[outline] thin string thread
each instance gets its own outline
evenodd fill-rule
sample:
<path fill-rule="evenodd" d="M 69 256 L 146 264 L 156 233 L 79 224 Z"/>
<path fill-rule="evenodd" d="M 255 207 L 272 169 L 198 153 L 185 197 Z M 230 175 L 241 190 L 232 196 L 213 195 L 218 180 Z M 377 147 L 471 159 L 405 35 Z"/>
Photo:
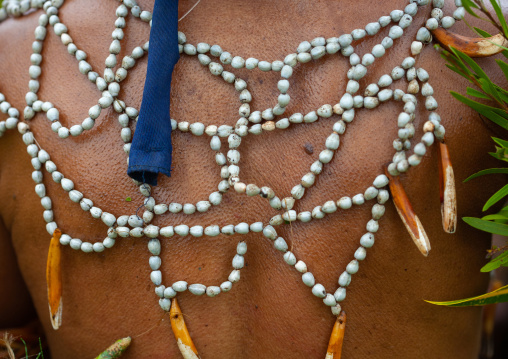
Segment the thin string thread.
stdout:
<path fill-rule="evenodd" d="M 191 9 L 184 14 L 178 21 L 179 22 L 185 18 L 189 13 L 193 11 L 195 7 L 199 4 L 201 0 L 198 0 L 191 8 Z"/>

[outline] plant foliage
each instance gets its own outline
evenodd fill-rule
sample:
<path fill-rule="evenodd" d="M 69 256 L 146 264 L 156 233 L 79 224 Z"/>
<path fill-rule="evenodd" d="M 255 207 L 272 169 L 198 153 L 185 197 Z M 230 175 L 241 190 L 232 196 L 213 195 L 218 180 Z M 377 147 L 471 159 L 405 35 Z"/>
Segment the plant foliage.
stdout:
<path fill-rule="evenodd" d="M 447 62 L 446 66 L 470 82 L 473 87 L 467 87 L 465 95 L 451 91 L 453 97 L 476 111 L 483 117 L 498 125 L 505 130 L 508 130 L 508 91 L 491 80 L 486 72 L 469 56 L 452 47 L 450 51 L 442 50 L 441 55 Z M 466 12 L 495 26 L 504 37 L 508 40 L 508 26 L 505 18 L 502 13 L 499 0 L 489 0 L 493 10 L 494 16 L 486 7 L 483 0 L 461 0 Z M 483 231 L 508 237 L 508 205 L 496 213 L 487 215 L 481 218 L 465 217 L 464 221 L 471 226 Z M 478 297 L 448 302 L 428 302 L 436 305 L 457 306 L 480 305 L 501 302 L 508 302 L 508 285 L 498 290 Z M 480 271 L 489 272 L 502 266 L 508 266 L 508 245 L 500 248 L 494 247 L 488 251 L 487 257 L 494 257 Z M 504 162 L 508 162 L 508 140 L 492 137 L 495 144 L 495 152 L 489 153 L 495 158 Z M 482 211 L 486 211 L 498 203 L 506 201 L 508 194 L 508 183 L 490 197 L 484 205 Z M 464 182 L 486 175 L 495 174 L 508 174 L 508 166 L 498 168 L 485 169 L 469 176 Z M 502 60 L 494 60 L 508 81 L 508 63 Z M 491 36 L 489 32 L 467 25 L 480 36 L 486 38 Z M 502 54 L 508 59 L 508 49 L 503 47 Z"/>

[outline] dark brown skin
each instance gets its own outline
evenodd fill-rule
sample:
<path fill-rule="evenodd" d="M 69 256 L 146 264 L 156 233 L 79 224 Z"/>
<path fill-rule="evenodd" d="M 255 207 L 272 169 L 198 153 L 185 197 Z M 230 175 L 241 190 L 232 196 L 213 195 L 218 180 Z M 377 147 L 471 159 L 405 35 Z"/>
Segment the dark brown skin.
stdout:
<path fill-rule="evenodd" d="M 163 318 L 151 281 L 146 239 L 118 239 L 115 247 L 100 254 L 87 254 L 63 248 L 63 325 L 57 332 L 51 328 L 46 293 L 45 266 L 50 237 L 46 232 L 39 200 L 33 189 L 30 159 L 18 132 L 10 131 L 0 139 L 0 263 L 0 327 L 23 325 L 33 314 L 30 298 L 45 328 L 53 358 L 91 358 L 120 338 L 131 335 L 133 342 L 122 358 L 180 358 L 167 315 Z M 401 179 L 433 246 L 428 258 L 423 257 L 411 241 L 390 200 L 374 245 L 354 278 L 343 306 L 348 315 L 343 358 L 476 358 L 479 347 L 481 308 L 450 309 L 429 305 L 422 300 L 448 300 L 481 294 L 487 290 L 488 275 L 479 273 L 490 237 L 459 222 L 456 235 L 445 234 L 441 225 L 438 178 L 438 147 L 432 146 L 419 166 Z M 300 275 L 283 261 L 280 253 L 260 233 L 241 237 L 250 245 L 241 279 L 229 293 L 213 298 L 179 294 L 179 302 L 194 342 L 203 358 L 324 358 L 335 317 L 301 282 Z M 215 43 L 235 54 L 269 60 L 281 59 L 301 42 L 319 36 L 339 36 L 406 5 L 406 1 L 280 1 L 204 0 L 180 25 L 190 43 Z M 42 115 L 29 122 L 37 140 L 59 167 L 94 204 L 116 215 L 133 214 L 143 198 L 126 173 L 126 164 L 116 114 L 110 109 L 97 120 L 95 129 L 77 138 L 58 139 Z M 462 180 L 477 170 L 497 165 L 486 153 L 493 149 L 490 128 L 472 111 L 453 100 L 447 91 L 454 89 L 463 92 L 467 83 L 445 67 L 438 54 L 428 45 L 418 59 L 418 66 L 428 69 L 446 131 L 456 176 L 459 217 L 480 215 L 481 204 L 501 185 L 498 178 L 487 178 L 463 184 Z M 341 149 L 295 209 L 308 210 L 327 201 L 364 191 L 394 154 L 391 144 L 396 135 L 396 119 L 402 104 L 391 102 L 373 111 L 361 110 L 341 140 Z M 242 140 L 241 178 L 244 182 L 271 186 L 280 196 L 287 195 L 318 156 L 337 117 Z M 305 224 L 297 223 L 277 229 L 326 288 L 336 288 L 338 277 L 352 257 L 370 215 L 370 204 Z M 231 86 L 214 77 L 194 59 L 183 55 L 173 77 L 171 114 L 174 119 L 233 125 L 238 119 L 237 95 Z M 177 280 L 214 285 L 227 279 L 238 237 L 188 238 L 163 239 L 163 282 L 167 285 Z M 66 126 L 80 123 L 100 95 L 94 86 L 77 71 L 77 64 L 50 29 L 44 46 L 40 98 L 55 103 Z M 200 201 L 217 188 L 219 174 L 207 136 L 198 138 L 177 131 L 173 136 L 174 165 L 172 178 L 160 178 L 154 196 L 161 203 Z M 68 0 L 59 14 L 77 45 L 88 52 L 91 65 L 101 73 L 111 40 L 116 1 Z M 0 90 L 21 111 L 27 89 L 30 48 L 40 12 L 0 24 Z M 289 114 L 336 103 L 345 89 L 348 61 L 340 56 L 329 56 L 296 68 L 291 82 Z M 204 225 L 262 221 L 266 224 L 275 213 L 264 199 L 227 192 L 220 206 L 198 215 L 166 215 L 154 222 L 158 225 Z M 55 217 L 63 232 L 90 242 L 102 241 L 107 228 L 68 200 L 67 194 L 45 173 L 44 182 L 53 201 Z M 361 82 L 362 88 L 388 72 L 408 54 L 411 42 L 431 8 L 427 7 L 419 12 L 411 29 L 373 66 L 370 75 Z M 263 109 L 276 103 L 278 75 L 235 70 L 236 74 L 246 79 L 254 98 L 252 109 Z M 139 108 L 146 69 L 146 57 L 129 74 L 120 96 L 129 104 Z M 148 39 L 148 26 L 129 18 L 121 56 Z M 361 56 L 385 36 L 387 30 L 357 46 Z M 419 139 L 426 114 L 424 110 L 415 122 Z M 180 1 L 181 16 L 195 1 Z M 480 60 L 481 65 L 494 70 L 493 60 Z M 151 0 L 139 0 L 143 8 L 152 9 Z M 466 33 L 465 25 L 458 24 L 453 32 Z M 404 81 L 392 88 L 406 89 Z M 498 71 L 492 78 L 502 81 Z"/>

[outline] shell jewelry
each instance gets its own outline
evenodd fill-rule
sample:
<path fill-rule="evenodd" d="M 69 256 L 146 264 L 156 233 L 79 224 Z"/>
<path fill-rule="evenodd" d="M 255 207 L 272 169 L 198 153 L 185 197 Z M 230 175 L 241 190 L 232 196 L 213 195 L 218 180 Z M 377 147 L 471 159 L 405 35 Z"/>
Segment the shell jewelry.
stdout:
<path fill-rule="evenodd" d="M 32 174 L 36 194 L 40 197 L 47 231 L 52 237 L 48 259 L 48 292 L 53 326 L 57 330 L 62 320 L 62 304 L 59 265 L 59 255 L 70 255 L 58 243 L 86 253 L 95 253 L 111 249 L 118 239 L 128 237 L 148 237 L 150 276 L 161 308 L 170 313 L 171 323 L 181 351 L 184 358 L 198 358 L 199 354 L 190 336 L 175 298 L 178 293 L 188 290 L 193 294 L 213 297 L 230 290 L 239 281 L 247 248 L 246 242 L 240 240 L 232 260 L 232 271 L 228 277 L 214 285 L 190 284 L 183 280 L 163 284 L 160 255 L 163 238 L 189 235 L 195 237 L 240 234 L 258 232 L 271 240 L 285 262 L 301 273 L 303 283 L 337 316 L 326 358 L 340 358 L 345 326 L 345 315 L 341 308 L 349 285 L 368 249 L 374 245 L 376 233 L 391 191 L 397 209 L 417 247 L 424 255 L 428 255 L 430 243 L 421 223 L 415 214 L 397 176 L 418 165 L 429 147 L 437 140 L 441 149 L 441 171 L 443 227 L 447 232 L 454 232 L 457 220 L 453 171 L 445 142 L 445 129 L 436 110 L 438 106 L 427 70 L 417 66 L 415 57 L 432 39 L 431 32 L 439 28 L 448 29 L 465 14 L 460 0 L 455 0 L 456 9 L 452 16 L 443 16 L 444 0 L 411 0 L 403 10 L 394 10 L 362 28 L 328 39 L 321 37 L 302 42 L 281 61 L 267 61 L 236 56 L 215 45 L 188 42 L 184 33 L 178 32 L 180 54 L 194 57 L 215 76 L 234 86 L 239 95 L 239 119 L 234 127 L 222 124 L 206 126 L 202 123 L 171 120 L 172 129 L 198 136 L 209 136 L 211 149 L 220 168 L 217 190 L 198 203 L 157 203 L 148 184 L 136 182 L 145 198 L 142 216 L 112 214 L 116 209 L 99 209 L 51 160 L 50 154 L 41 147 L 30 130 L 30 122 L 38 112 L 44 115 L 59 141 L 91 131 L 102 110 L 112 107 L 117 114 L 125 152 L 129 154 L 132 135 L 130 125 L 137 120 L 138 109 L 128 106 L 119 95 L 122 83 L 135 63 L 149 51 L 149 42 L 134 48 L 131 54 L 119 59 L 127 16 L 137 18 L 151 26 L 152 14 L 138 6 L 135 0 L 121 0 L 116 12 L 115 28 L 102 76 L 87 62 L 87 55 L 73 40 L 67 26 L 60 21 L 58 14 L 65 0 L 4 0 L 0 13 L 0 22 L 9 17 L 18 17 L 31 10 L 44 9 L 34 33 L 26 106 L 22 115 L 0 94 L 0 111 L 8 115 L 6 120 L 0 122 L 0 137 L 8 130 L 17 128 L 27 148 L 34 170 Z M 308 211 L 296 212 L 293 207 L 315 183 L 316 178 L 332 160 L 348 125 L 355 119 L 355 110 L 362 108 L 372 110 L 391 100 L 400 103 L 401 110 L 397 117 L 398 136 L 393 142 L 395 153 L 386 169 L 380 168 L 380 173 L 364 192 L 330 200 Z M 279 196 L 269 187 L 241 182 L 240 174 L 240 150 L 243 136 L 262 136 L 264 132 L 284 130 L 290 126 L 332 118 L 339 118 L 333 125 L 316 162 L 286 196 Z M 277 227 L 296 221 L 307 222 L 368 203 L 372 205 L 371 216 L 353 258 L 338 279 L 338 287 L 326 289 L 311 272 L 309 266 L 289 250 L 287 241 L 277 234 Z M 70 55 L 76 58 L 79 71 L 97 87 L 102 96 L 89 110 L 81 124 L 67 128 L 60 123 L 58 105 L 38 98 L 43 46 L 50 24 Z M 337 104 L 325 104 L 306 113 L 284 114 L 290 100 L 289 89 L 293 69 L 301 63 L 316 61 L 325 56 L 342 56 L 349 58 L 348 83 Z M 176 223 L 163 227 L 151 225 L 152 218 L 182 212 L 189 215 L 198 212 L 206 212 L 221 204 L 223 194 L 231 189 L 240 195 L 263 197 L 275 211 L 272 219 L 260 218 L 256 223 L 235 223 L 220 227 L 212 223 L 190 227 L 183 223 Z M 43 182 L 44 169 L 85 213 L 103 222 L 106 227 L 105 240 L 93 243 L 73 237 L 58 226 L 52 210 L 52 201 Z M 359 80 L 363 78 L 377 58 L 383 57 L 411 25 L 419 7 L 433 6 L 432 13 L 411 44 L 411 55 L 395 66 L 392 71 L 360 90 Z M 253 111 L 250 105 L 252 98 L 247 82 L 235 75 L 233 70 L 241 68 L 280 72 L 281 77 L 277 86 L 280 93 L 271 108 Z M 355 42 L 367 36 L 373 36 L 386 26 L 391 26 L 388 35 L 361 58 L 355 51 Z M 421 139 L 413 146 L 415 108 L 418 101 L 423 101 L 428 112 Z M 405 90 L 387 88 L 405 76 L 409 84 Z"/>

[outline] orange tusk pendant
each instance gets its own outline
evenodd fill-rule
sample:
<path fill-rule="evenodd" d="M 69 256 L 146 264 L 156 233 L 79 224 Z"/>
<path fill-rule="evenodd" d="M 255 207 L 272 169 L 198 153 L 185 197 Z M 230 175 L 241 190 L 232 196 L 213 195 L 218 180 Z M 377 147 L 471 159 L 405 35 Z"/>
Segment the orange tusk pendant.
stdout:
<path fill-rule="evenodd" d="M 448 233 L 454 233 L 457 225 L 457 213 L 456 192 L 453 168 L 450 159 L 448 148 L 445 143 L 440 143 L 439 147 L 440 149 L 440 164 L 439 168 L 440 182 L 440 189 L 441 211 L 444 231 Z"/>
<path fill-rule="evenodd" d="M 390 180 L 389 185 L 392 198 L 398 213 L 417 247 L 424 256 L 428 256 L 429 252 L 431 248 L 429 240 L 425 231 L 419 219 L 416 215 L 400 181 L 399 176 L 391 176 L 388 172 L 386 167 L 385 169 L 385 173 Z"/>
<path fill-rule="evenodd" d="M 345 331 L 346 323 L 346 313 L 342 310 L 339 316 L 338 316 L 334 325 L 328 346 L 327 353 L 325 359 L 340 359 L 342 354 L 342 349 Z"/>
<path fill-rule="evenodd" d="M 119 358 L 122 354 L 129 346 L 131 343 L 131 337 L 126 337 L 119 340 L 118 340 L 98 356 L 97 355 L 96 359 L 112 359 Z"/>
<path fill-rule="evenodd" d="M 184 359 L 198 359 L 200 358 L 196 348 L 191 338 L 187 328 L 181 310 L 175 297 L 172 301 L 170 312 L 170 319 L 173 332 L 177 341 L 177 344 L 182 355 Z"/>
<path fill-rule="evenodd" d="M 488 57 L 499 53 L 503 51 L 502 47 L 508 47 L 508 42 L 501 33 L 494 36 L 486 38 L 472 38 L 459 35 L 448 31 L 442 28 L 437 28 L 431 32 L 438 42 L 442 44 L 445 48 L 449 50 L 451 46 L 471 57 Z"/>
<path fill-rule="evenodd" d="M 62 319 L 62 285 L 61 262 L 61 247 L 60 243 L 61 231 L 57 228 L 54 232 L 50 244 L 48 255 L 46 276 L 49 308 L 51 323 L 54 330 L 58 330 L 61 325 Z"/>

